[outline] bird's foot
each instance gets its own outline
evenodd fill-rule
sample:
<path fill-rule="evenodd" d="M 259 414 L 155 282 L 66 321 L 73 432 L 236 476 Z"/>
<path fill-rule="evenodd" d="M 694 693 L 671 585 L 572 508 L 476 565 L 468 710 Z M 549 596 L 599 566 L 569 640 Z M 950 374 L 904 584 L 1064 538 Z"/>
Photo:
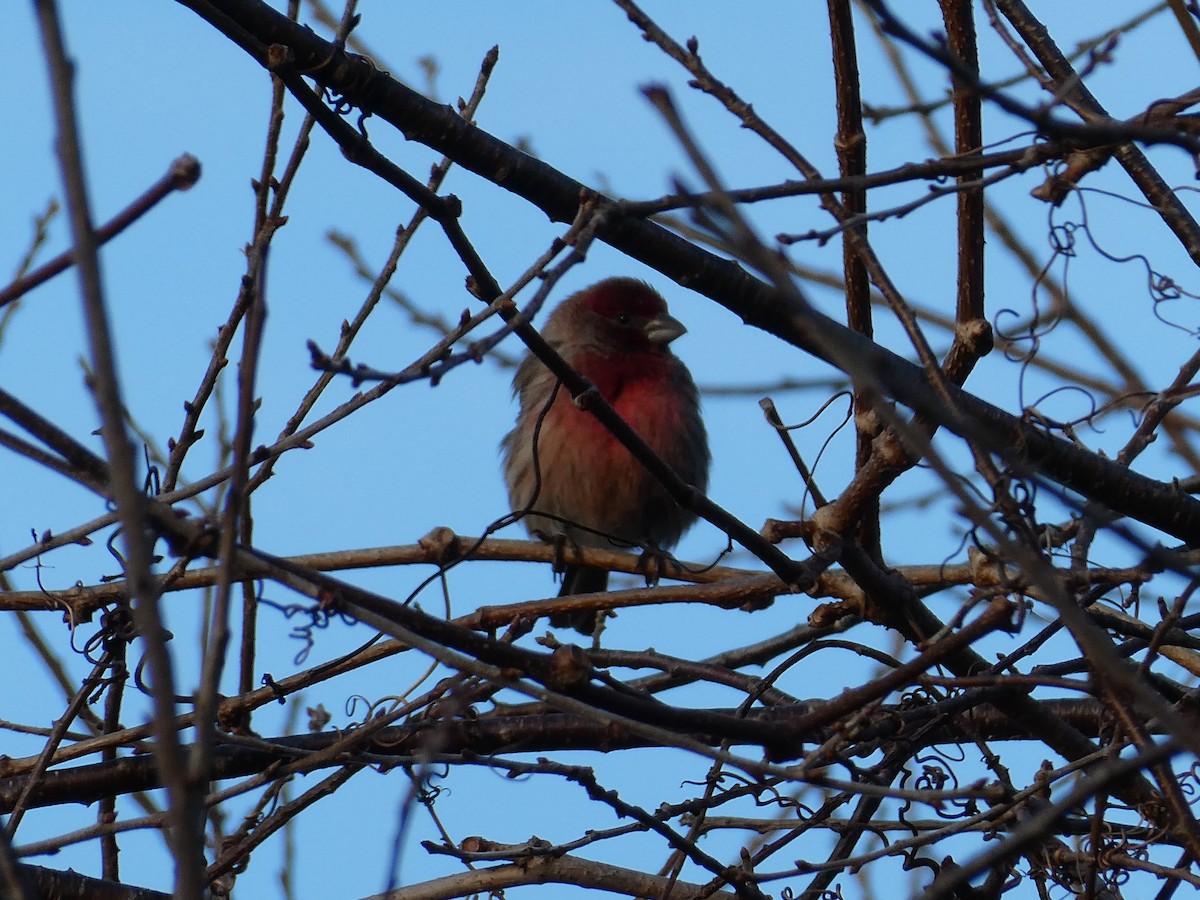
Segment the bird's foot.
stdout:
<path fill-rule="evenodd" d="M 647 587 L 657 587 L 663 569 L 667 563 L 673 561 L 669 553 L 659 548 L 646 547 L 639 558 L 637 566 L 638 572 L 644 576 Z"/>
<path fill-rule="evenodd" d="M 539 531 L 534 536 L 553 547 L 552 560 L 552 571 L 556 577 L 562 576 L 567 571 L 567 564 L 564 557 L 569 538 L 562 533 L 550 534 Z M 577 545 L 572 542 L 572 547 L 577 549 Z"/>

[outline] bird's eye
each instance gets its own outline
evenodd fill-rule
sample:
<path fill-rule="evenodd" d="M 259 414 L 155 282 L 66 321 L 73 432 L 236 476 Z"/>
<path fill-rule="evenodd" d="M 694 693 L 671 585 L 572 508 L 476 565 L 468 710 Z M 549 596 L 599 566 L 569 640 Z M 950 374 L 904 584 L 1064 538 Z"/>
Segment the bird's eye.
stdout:
<path fill-rule="evenodd" d="M 631 316 L 627 313 L 622 312 L 617 314 L 616 320 L 620 325 L 624 326 L 630 324 L 631 320 Z"/>

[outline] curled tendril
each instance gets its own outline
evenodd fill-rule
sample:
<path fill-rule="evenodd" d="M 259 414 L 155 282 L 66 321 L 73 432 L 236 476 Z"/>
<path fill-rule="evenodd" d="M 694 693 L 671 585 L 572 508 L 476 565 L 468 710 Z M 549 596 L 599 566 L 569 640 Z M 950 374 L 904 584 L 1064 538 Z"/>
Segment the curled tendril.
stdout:
<path fill-rule="evenodd" d="M 1197 765 L 1193 764 L 1186 772 L 1176 774 L 1181 792 L 1187 797 L 1193 797 L 1197 796 L 1198 788 Z"/>
<path fill-rule="evenodd" d="M 1027 421 L 1036 421 L 1044 426 L 1047 431 L 1059 430 L 1074 440 L 1074 434 L 1070 432 L 1071 427 L 1085 423 L 1098 433 L 1104 432 L 1094 421 L 1106 408 L 1098 405 L 1094 396 L 1087 390 L 1076 385 L 1063 385 L 1047 391 L 1025 409 L 1023 415 Z M 1055 396 L 1068 393 L 1079 394 L 1086 398 L 1089 409 L 1087 413 L 1063 421 L 1052 419 L 1039 411 L 1038 407 L 1046 403 Z"/>
<path fill-rule="evenodd" d="M 1174 279 L 1156 272 L 1150 271 L 1150 292 L 1156 303 L 1180 299 L 1186 294 Z"/>
<path fill-rule="evenodd" d="M 915 780 L 916 789 L 941 791 L 946 784 L 953 781 L 951 772 L 941 766 L 928 762 L 924 764 L 922 773 Z"/>
<path fill-rule="evenodd" d="M 924 687 L 916 687 L 902 694 L 898 705 L 900 709 L 905 711 L 933 705 L 937 702 L 937 698 L 933 697 L 930 690 Z"/>
<path fill-rule="evenodd" d="M 1073 222 L 1065 222 L 1060 224 L 1051 226 L 1048 233 L 1048 241 L 1054 254 L 1067 257 L 1073 257 L 1077 256 L 1075 232 L 1079 226 Z"/>
<path fill-rule="evenodd" d="M 107 642 L 105 630 L 102 628 L 87 639 L 80 651 L 82 656 L 94 665 L 98 665 L 102 658 L 105 651 L 105 646 Z"/>
<path fill-rule="evenodd" d="M 321 606 L 301 603 L 291 604 L 282 604 L 260 596 L 258 600 L 259 604 L 272 608 L 282 613 L 287 620 L 297 616 L 307 616 L 309 620 L 306 624 L 300 624 L 293 627 L 290 636 L 294 639 L 304 641 L 304 647 L 295 655 L 294 665 L 302 665 L 315 645 L 314 632 L 328 627 L 331 622 L 336 619 L 347 625 L 353 625 L 357 622 L 352 616 L 340 611 L 333 611 Z"/>
<path fill-rule="evenodd" d="M 418 770 L 410 766 L 403 766 L 413 784 L 413 796 L 416 801 L 428 807 L 432 808 L 437 799 L 444 794 L 450 795 L 450 789 L 444 786 L 431 784 L 434 779 L 445 779 L 449 774 L 449 766 L 444 764 L 439 766 L 427 765 Z"/>
<path fill-rule="evenodd" d="M 336 92 L 329 88 L 324 88 L 324 98 L 334 113 L 341 117 L 345 117 L 354 109 L 354 105 L 346 99 L 344 95 Z"/>
<path fill-rule="evenodd" d="M 156 496 L 161 493 L 161 477 L 159 467 L 152 462 L 148 445 L 143 444 L 143 451 L 146 468 L 146 475 L 143 484 L 143 492 L 150 496 Z"/>
<path fill-rule="evenodd" d="M 1109 888 L 1114 890 L 1128 883 L 1132 877 L 1132 873 L 1126 868 L 1113 868 L 1102 872 L 1100 877 Z M 1127 853 L 1132 857 L 1148 861 L 1149 855 L 1146 848 L 1142 847 Z"/>
<path fill-rule="evenodd" d="M 344 711 L 347 716 L 352 719 L 356 718 L 356 711 L 360 703 L 370 711 L 371 703 L 364 695 L 358 694 L 352 694 L 346 698 L 344 705 Z"/>
<path fill-rule="evenodd" d="M 1089 225 L 1086 195 L 1091 194 L 1116 200 L 1145 209 L 1152 209 L 1148 205 L 1113 192 L 1095 188 L 1077 188 L 1074 195 L 1079 205 L 1081 221 L 1074 229 L 1085 235 L 1094 251 L 1108 261 L 1118 264 L 1140 264 L 1145 272 L 1148 293 L 1151 299 L 1154 315 L 1164 324 L 1193 335 L 1198 333 L 1197 329 L 1173 322 L 1162 315 L 1160 306 L 1164 303 L 1183 298 L 1200 299 L 1200 295 L 1186 290 L 1173 278 L 1156 270 L 1146 255 L 1141 253 L 1118 254 L 1101 245 Z"/>
<path fill-rule="evenodd" d="M 993 318 L 992 325 L 996 336 L 1001 339 L 1005 359 L 1011 362 L 1022 363 L 1030 361 L 1036 354 L 1039 344 L 1039 339 L 1053 329 L 1053 322 L 1043 324 L 1038 312 L 1027 320 L 1016 310 L 1008 306 L 997 311 Z M 1004 323 L 1008 319 L 1015 320 L 1011 331 Z"/>

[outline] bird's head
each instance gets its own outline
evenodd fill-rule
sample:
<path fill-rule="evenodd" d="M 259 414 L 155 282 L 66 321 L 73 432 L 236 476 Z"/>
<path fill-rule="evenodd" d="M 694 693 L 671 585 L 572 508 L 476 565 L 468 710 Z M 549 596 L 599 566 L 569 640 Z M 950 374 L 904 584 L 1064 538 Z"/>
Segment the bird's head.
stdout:
<path fill-rule="evenodd" d="M 611 350 L 630 353 L 663 350 L 674 340 L 687 332 L 683 324 L 669 314 L 665 300 L 649 284 L 632 278 L 618 277 L 604 280 L 575 294 L 564 302 L 554 316 L 564 314 L 574 334 L 586 336 L 588 343 Z"/>

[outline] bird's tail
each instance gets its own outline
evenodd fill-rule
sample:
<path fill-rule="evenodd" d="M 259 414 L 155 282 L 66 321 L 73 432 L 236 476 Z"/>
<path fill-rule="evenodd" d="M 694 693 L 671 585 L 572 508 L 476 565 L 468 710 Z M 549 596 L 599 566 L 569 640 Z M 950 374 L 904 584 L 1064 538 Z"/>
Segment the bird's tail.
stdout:
<path fill-rule="evenodd" d="M 583 566 L 568 566 L 564 574 L 560 597 L 578 594 L 607 591 L 609 572 L 605 569 Z M 550 616 L 550 624 L 555 627 L 569 627 L 589 636 L 593 634 L 596 627 L 599 611 L 569 612 Z"/>

